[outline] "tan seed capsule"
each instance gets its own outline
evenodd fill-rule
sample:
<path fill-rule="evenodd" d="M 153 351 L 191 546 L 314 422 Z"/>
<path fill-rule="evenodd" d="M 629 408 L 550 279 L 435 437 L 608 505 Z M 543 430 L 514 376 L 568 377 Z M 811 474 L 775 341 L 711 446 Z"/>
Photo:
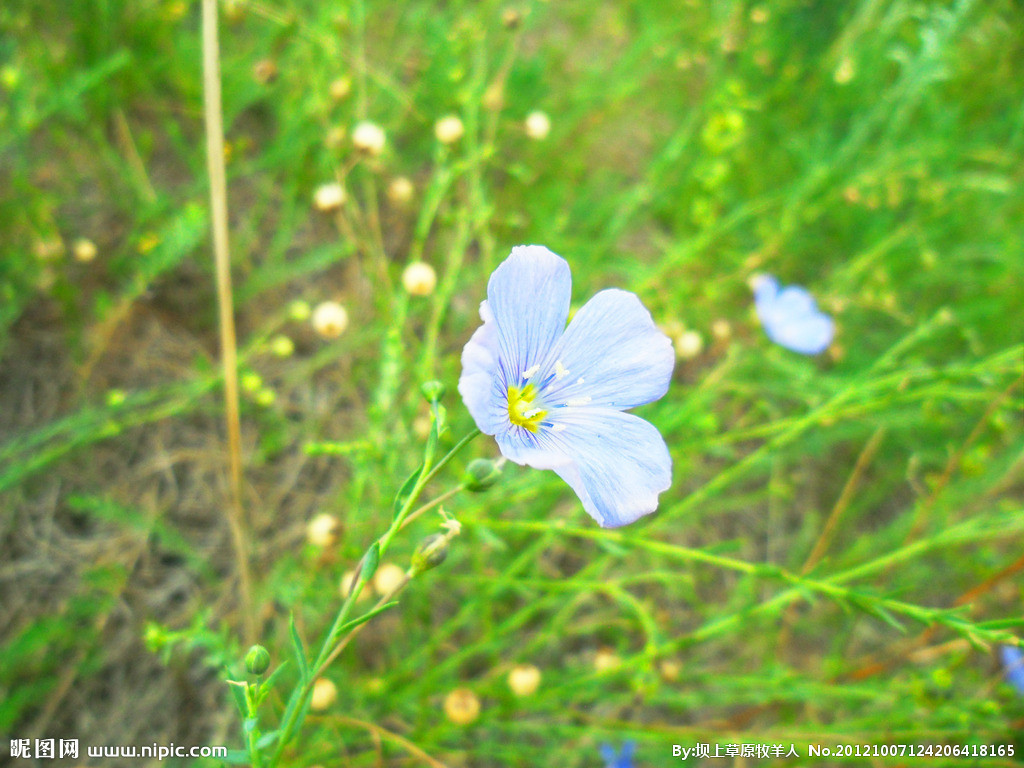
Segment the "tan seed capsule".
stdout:
<path fill-rule="evenodd" d="M 531 695 L 536 692 L 541 681 L 541 672 L 539 668 L 531 664 L 521 664 L 515 666 L 510 672 L 508 678 L 508 684 L 513 693 L 518 696 L 523 697 Z"/>
<path fill-rule="evenodd" d="M 460 118 L 454 115 L 448 115 L 440 119 L 435 125 L 435 137 L 443 144 L 451 144 L 459 140 L 464 134 L 464 126 Z"/>
<path fill-rule="evenodd" d="M 480 713 L 481 706 L 478 698 L 470 689 L 460 688 L 449 693 L 444 702 L 444 711 L 447 718 L 452 722 L 458 725 L 468 725 L 477 719 Z"/>
<path fill-rule="evenodd" d="M 687 330 L 677 337 L 674 343 L 676 354 L 680 359 L 692 359 L 698 356 L 704 348 L 704 342 L 702 336 L 697 331 Z"/>
<path fill-rule="evenodd" d="M 325 137 L 325 145 L 330 149 L 337 149 L 342 145 L 346 137 L 347 133 L 346 129 L 341 126 L 333 126 L 328 131 Z"/>
<path fill-rule="evenodd" d="M 383 129 L 374 123 L 368 121 L 364 121 L 357 124 L 354 128 L 352 134 L 353 145 L 359 150 L 373 156 L 379 155 L 383 150 L 386 143 L 386 135 Z"/>
<path fill-rule="evenodd" d="M 682 671 L 682 665 L 677 661 L 673 659 L 663 659 L 659 665 L 659 671 L 663 679 L 669 682 L 673 682 L 679 679 Z"/>
<path fill-rule="evenodd" d="M 412 262 L 404 270 L 402 276 L 403 286 L 408 293 L 417 296 L 426 296 L 432 293 L 436 286 L 437 279 L 435 271 L 429 264 L 422 262 Z"/>
<path fill-rule="evenodd" d="M 337 699 L 337 689 L 334 683 L 328 679 L 324 678 L 318 678 L 314 683 L 310 701 L 310 708 L 315 711 L 323 711 L 329 708 Z"/>
<path fill-rule="evenodd" d="M 396 177 L 389 185 L 387 191 L 387 196 L 390 202 L 396 205 L 403 205 L 411 200 L 414 194 L 414 185 L 407 177 Z"/>
<path fill-rule="evenodd" d="M 392 563 L 387 563 L 379 566 L 373 578 L 373 587 L 379 596 L 385 596 L 390 594 L 402 586 L 406 579 L 406 573 L 404 569 L 397 565 Z"/>
<path fill-rule="evenodd" d="M 312 325 L 316 333 L 322 337 L 328 339 L 335 338 L 341 335 L 348 326 L 348 315 L 344 308 L 338 302 L 328 301 L 318 305 L 312 313 Z"/>
<path fill-rule="evenodd" d="M 504 105 L 504 89 L 503 84 L 499 81 L 495 81 L 488 86 L 483 95 L 482 100 L 482 104 L 486 110 L 497 112 L 501 110 Z"/>
<path fill-rule="evenodd" d="M 321 185 L 315 190 L 314 197 L 314 206 L 317 210 L 325 212 L 335 211 L 343 205 L 347 197 L 344 187 L 340 184 L 336 182 L 332 182 Z"/>
<path fill-rule="evenodd" d="M 279 73 L 278 67 L 274 61 L 270 59 L 264 59 L 257 62 L 253 68 L 253 76 L 257 83 L 264 85 L 269 84 L 275 80 Z"/>
<path fill-rule="evenodd" d="M 315 546 L 322 548 L 330 547 L 337 543 L 342 525 L 336 516 L 326 513 L 320 513 L 311 519 L 307 526 L 307 540 Z"/>
<path fill-rule="evenodd" d="M 94 242 L 86 238 L 79 238 L 73 243 L 72 252 L 75 259 L 82 263 L 87 263 L 91 262 L 96 258 L 98 251 L 97 247 Z"/>
<path fill-rule="evenodd" d="M 551 121 L 547 114 L 541 111 L 534 111 L 529 114 L 525 121 L 525 129 L 526 135 L 530 138 L 538 141 L 547 138 L 551 129 Z"/>
<path fill-rule="evenodd" d="M 602 648 L 597 651 L 594 657 L 593 663 L 595 670 L 600 673 L 612 671 L 621 666 L 622 660 L 611 648 Z"/>
<path fill-rule="evenodd" d="M 337 101 L 343 100 L 350 94 L 352 87 L 352 83 L 351 78 L 347 76 L 337 78 L 330 83 L 329 90 L 331 98 Z"/>

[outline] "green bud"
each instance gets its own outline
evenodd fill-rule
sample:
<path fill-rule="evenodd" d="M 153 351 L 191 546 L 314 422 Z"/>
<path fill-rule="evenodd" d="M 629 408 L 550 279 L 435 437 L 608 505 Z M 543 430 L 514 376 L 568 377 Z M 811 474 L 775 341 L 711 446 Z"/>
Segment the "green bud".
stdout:
<path fill-rule="evenodd" d="M 263 383 L 261 376 L 255 372 L 247 371 L 241 375 L 240 380 L 242 389 L 250 393 L 255 393 L 262 387 Z"/>
<path fill-rule="evenodd" d="M 489 459 L 480 458 L 472 461 L 467 467 L 463 479 L 466 489 L 472 492 L 481 492 L 491 487 L 499 479 L 501 472 L 495 463 Z"/>
<path fill-rule="evenodd" d="M 295 344 L 291 338 L 282 334 L 274 336 L 270 341 L 270 348 L 274 355 L 278 357 L 285 358 L 289 357 L 295 352 Z"/>
<path fill-rule="evenodd" d="M 121 405 L 126 401 L 127 397 L 126 393 L 122 390 L 118 389 L 110 389 L 106 394 L 106 402 L 109 407 L 116 407 Z"/>
<path fill-rule="evenodd" d="M 432 534 L 424 539 L 416 549 L 411 559 L 412 573 L 415 575 L 431 569 L 443 563 L 448 553 L 448 538 L 442 534 Z"/>
<path fill-rule="evenodd" d="M 310 318 L 312 310 L 308 302 L 301 300 L 296 300 L 291 303 L 288 308 L 289 317 L 296 322 L 304 322 Z"/>
<path fill-rule="evenodd" d="M 253 645 L 248 651 L 245 657 L 245 665 L 248 672 L 254 675 L 261 675 L 265 673 L 270 665 L 270 655 L 266 648 L 261 645 Z"/>
<path fill-rule="evenodd" d="M 446 390 L 446 386 L 441 382 L 436 380 L 432 380 L 423 383 L 421 386 L 421 391 L 425 398 L 432 403 L 437 401 L 444 397 Z"/>

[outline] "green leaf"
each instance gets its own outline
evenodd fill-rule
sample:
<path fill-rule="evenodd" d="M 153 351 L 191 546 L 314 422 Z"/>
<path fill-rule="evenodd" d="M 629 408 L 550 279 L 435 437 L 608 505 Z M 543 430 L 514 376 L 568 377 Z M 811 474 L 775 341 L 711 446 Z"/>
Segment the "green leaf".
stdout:
<path fill-rule="evenodd" d="M 277 729 L 266 733 L 257 740 L 256 745 L 257 749 L 262 751 L 277 741 L 281 731 Z"/>
<path fill-rule="evenodd" d="M 300 684 L 305 682 L 309 676 L 309 665 L 302 642 L 297 630 L 294 620 L 294 614 L 292 613 L 289 618 L 289 628 L 295 656 L 298 664 L 300 677 Z"/>
<path fill-rule="evenodd" d="M 270 690 L 275 680 L 287 666 L 288 662 L 284 661 L 269 675 L 260 683 L 260 693 L 262 694 L 267 691 Z"/>
<path fill-rule="evenodd" d="M 396 495 L 393 506 L 393 518 L 397 517 L 420 477 L 425 466 L 421 463 L 418 468 L 407 478 Z M 431 435 L 435 431 L 432 426 Z"/>
<path fill-rule="evenodd" d="M 245 694 L 245 684 L 229 679 L 227 681 L 229 689 L 232 695 L 238 709 L 243 718 L 248 715 L 248 707 Z"/>
<path fill-rule="evenodd" d="M 358 626 L 367 622 L 375 616 L 392 607 L 398 605 L 398 601 L 392 601 L 375 608 L 362 616 L 345 623 L 339 630 L 339 637 Z"/>
<path fill-rule="evenodd" d="M 246 765 L 251 765 L 251 760 L 249 755 L 246 751 L 240 750 L 227 750 L 227 755 L 223 758 L 225 762 L 229 764 Z"/>
<path fill-rule="evenodd" d="M 367 551 L 364 556 L 359 575 L 360 580 L 365 582 L 370 580 L 376 571 L 379 563 L 380 549 L 379 541 L 375 541 Z"/>

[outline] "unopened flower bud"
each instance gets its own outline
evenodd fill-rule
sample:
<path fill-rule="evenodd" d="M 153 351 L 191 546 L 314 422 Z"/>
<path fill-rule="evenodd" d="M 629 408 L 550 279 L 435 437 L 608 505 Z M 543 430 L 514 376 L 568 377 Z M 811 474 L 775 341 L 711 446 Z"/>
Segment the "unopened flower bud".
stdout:
<path fill-rule="evenodd" d="M 414 575 L 429 570 L 442 564 L 448 555 L 448 537 L 442 534 L 431 534 L 422 541 L 414 552 L 411 561 L 411 569 Z"/>
<path fill-rule="evenodd" d="M 242 374 L 240 381 L 242 389 L 250 394 L 254 394 L 262 388 L 263 384 L 262 378 L 258 373 L 251 371 L 247 371 Z"/>
<path fill-rule="evenodd" d="M 421 392 L 428 402 L 434 402 L 443 398 L 446 392 L 446 386 L 442 382 L 435 380 L 431 380 L 421 384 Z"/>
<path fill-rule="evenodd" d="M 245 667 L 250 674 L 257 675 L 261 675 L 265 673 L 269 667 L 271 659 L 269 653 L 266 648 L 261 645 L 253 645 L 248 651 L 245 657 Z"/>
<path fill-rule="evenodd" d="M 472 492 L 481 492 L 491 487 L 499 479 L 501 472 L 495 462 L 489 459 L 480 458 L 472 461 L 467 467 L 463 479 L 466 489 Z"/>
<path fill-rule="evenodd" d="M 270 341 L 270 348 L 273 354 L 278 357 L 285 358 L 289 357 L 295 352 L 295 343 L 290 337 L 280 334 L 273 337 Z"/>
<path fill-rule="evenodd" d="M 310 318 L 312 310 L 308 302 L 301 300 L 295 300 L 289 305 L 288 310 L 289 317 L 294 321 L 299 322 L 304 322 Z"/>

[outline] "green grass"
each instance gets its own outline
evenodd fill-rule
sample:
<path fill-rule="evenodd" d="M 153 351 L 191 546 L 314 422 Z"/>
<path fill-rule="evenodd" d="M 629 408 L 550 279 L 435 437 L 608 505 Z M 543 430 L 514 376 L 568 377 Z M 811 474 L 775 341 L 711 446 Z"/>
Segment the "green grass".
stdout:
<path fill-rule="evenodd" d="M 1019 765 L 1024 702 L 1002 679 L 993 648 L 1024 633 L 1020 559 L 1024 535 L 1023 321 L 1024 53 L 1017 2 L 743 2 L 660 4 L 332 3 L 272 0 L 222 5 L 221 39 L 233 268 L 242 365 L 275 394 L 269 406 L 247 392 L 242 407 L 247 508 L 260 636 L 276 665 L 291 657 L 288 614 L 313 655 L 340 606 L 338 582 L 390 522 L 394 493 L 422 458 L 423 380 L 447 382 L 448 449 L 474 425 L 455 392 L 461 348 L 476 327 L 488 275 L 516 243 L 544 243 L 572 264 L 574 307 L 605 286 L 635 290 L 660 324 L 683 323 L 707 342 L 697 358 L 679 361 L 669 395 L 637 412 L 662 430 L 674 459 L 674 482 L 656 514 L 622 530 L 600 530 L 555 475 L 506 464 L 500 485 L 483 494 L 455 494 L 443 508 L 463 524 L 444 565 L 412 580 L 393 608 L 371 621 L 327 672 L 340 695 L 286 750 L 286 765 L 409 765 L 431 758 L 447 766 L 599 766 L 598 742 L 638 741 L 638 766 L 672 764 L 671 744 L 812 743 L 1016 744 L 1017 755 L 984 764 Z M 0 733 L 80 737 L 83 744 L 168 742 L 244 746 L 224 677 L 240 674 L 244 646 L 226 518 L 228 502 L 202 118 L 199 2 L 17 2 L 0 7 L 0 244 Z M 809 287 L 839 326 L 830 353 L 811 360 L 770 344 L 753 316 L 747 278 L 757 270 Z M 344 303 L 351 323 L 341 338 L 326 342 L 288 314 L 292 301 Z M 428 511 L 397 537 L 385 560 L 403 565 L 442 519 Z M 322 552 L 304 541 L 305 522 L 325 511 L 344 523 L 338 546 Z M 405 295 L 400 271 L 417 258 L 436 267 L 439 287 L 429 298 Z M 381 124 L 389 138 L 381 158 L 359 158 L 349 136 L 361 118 Z M 424 501 L 450 490 L 472 456 L 498 456 L 484 436 L 429 485 Z M 442 701 L 456 687 L 473 690 L 483 707 L 471 725 L 448 722 Z M 349 199 L 336 217 L 313 210 L 314 188 L 343 177 Z M 263 730 L 274 728 L 297 672 L 289 667 L 261 711 Z M 518 662 L 543 670 L 537 693 L 517 699 L 505 679 Z M 462 117 L 467 135 L 449 148 L 434 139 L 433 122 L 450 112 Z M 536 108 L 551 116 L 551 136 L 530 140 L 522 121 Z M 412 202 L 394 203 L 386 189 L 400 175 L 415 183 Z M 93 239 L 100 255 L 86 265 L 70 255 L 76 238 Z M 295 354 L 277 358 L 267 344 L 279 332 L 295 339 Z M 192 702 L 178 719 L 163 718 L 156 698 Z M 596 672 L 593 658 L 604 648 L 620 659 L 617 668 Z M 335 100 L 329 84 L 348 76 L 352 94 Z M 253 68 L 269 59 L 278 76 L 261 83 Z M 516 29 L 502 23 L 507 7 L 523 13 Z"/>

